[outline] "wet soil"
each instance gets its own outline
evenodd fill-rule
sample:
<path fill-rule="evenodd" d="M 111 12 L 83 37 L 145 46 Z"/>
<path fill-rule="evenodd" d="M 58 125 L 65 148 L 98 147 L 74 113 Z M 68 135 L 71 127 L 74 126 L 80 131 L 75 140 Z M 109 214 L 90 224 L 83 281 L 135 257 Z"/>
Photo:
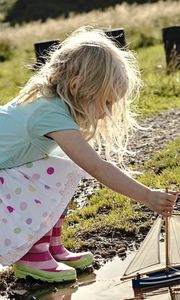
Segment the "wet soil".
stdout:
<path fill-rule="evenodd" d="M 166 143 L 171 141 L 179 136 L 180 131 L 179 127 L 180 115 L 180 110 L 170 110 L 170 111 L 142 120 L 140 125 L 144 127 L 150 127 L 145 131 L 138 131 L 131 140 L 130 145 L 131 145 L 131 149 L 136 151 L 136 155 L 132 157 L 126 158 L 126 163 L 128 166 L 135 165 L 140 167 L 155 153 L 162 149 Z M 153 219 L 153 214 L 146 208 L 144 208 L 144 217 L 139 221 L 141 224 L 141 229 L 135 236 L 134 234 L 124 235 L 120 230 L 116 229 L 105 228 L 100 231 L 98 230 L 92 233 L 80 233 L 76 235 L 82 239 L 91 243 L 88 249 L 94 254 L 95 260 L 93 267 L 95 269 L 99 269 L 105 262 L 113 257 L 118 256 L 125 259 L 127 250 L 133 250 L 139 247 L 140 242 L 143 240 L 147 232 L 148 228 L 143 229 L 142 225 L 144 221 Z M 0 274 L 0 299 L 24 299 L 28 300 L 37 298 L 28 294 L 28 290 L 48 289 L 51 291 L 56 291 L 57 287 L 56 285 L 39 282 L 30 278 L 27 280 L 17 280 L 14 276 L 12 269 Z M 95 180 L 85 180 L 80 183 L 74 198 L 76 203 L 81 206 L 84 201 L 92 196 L 95 190 L 102 186 Z M 92 268 L 88 268 L 85 272 L 92 272 Z M 85 246 L 78 250 L 87 250 Z M 66 286 L 61 284 L 61 289 Z"/>

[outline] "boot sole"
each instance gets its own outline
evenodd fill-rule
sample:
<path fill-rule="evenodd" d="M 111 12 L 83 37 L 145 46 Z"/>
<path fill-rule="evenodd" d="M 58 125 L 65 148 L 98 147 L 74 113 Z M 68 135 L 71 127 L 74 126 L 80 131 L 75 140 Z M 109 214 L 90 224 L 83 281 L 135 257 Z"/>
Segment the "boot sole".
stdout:
<path fill-rule="evenodd" d="M 93 260 L 94 262 L 93 255 L 91 254 L 86 255 L 88 256 L 83 257 L 76 261 L 60 261 L 60 262 L 65 264 L 76 269 L 80 269 L 82 270 L 86 268 L 87 267 L 92 264 Z"/>
<path fill-rule="evenodd" d="M 37 279 L 42 281 L 53 282 L 57 282 L 72 281 L 76 280 L 77 276 L 76 275 L 76 271 L 72 269 L 73 270 L 67 271 L 53 272 L 49 272 L 31 268 L 20 264 L 15 263 L 14 266 L 14 272 L 16 277 L 20 279 L 26 279 L 27 276 L 31 276 L 32 278 Z"/>

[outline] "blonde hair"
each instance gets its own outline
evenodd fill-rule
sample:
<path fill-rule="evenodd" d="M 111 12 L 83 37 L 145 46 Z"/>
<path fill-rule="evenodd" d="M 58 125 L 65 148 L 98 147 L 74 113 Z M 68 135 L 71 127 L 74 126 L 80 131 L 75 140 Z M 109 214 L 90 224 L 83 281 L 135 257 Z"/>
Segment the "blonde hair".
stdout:
<path fill-rule="evenodd" d="M 141 84 L 140 73 L 138 68 L 136 59 L 132 51 L 118 48 L 114 42 L 101 30 L 95 29 L 91 27 L 84 27 L 77 30 L 61 43 L 60 47 L 56 48 L 50 53 L 49 58 L 45 65 L 32 77 L 21 91 L 18 98 L 18 103 L 27 102 L 31 102 L 43 96 L 50 99 L 57 96 L 65 101 L 75 122 L 79 125 L 82 134 L 86 140 L 93 144 L 100 153 L 103 151 L 107 160 L 111 160 L 115 152 L 119 158 L 118 163 L 122 163 L 123 156 L 127 151 L 127 146 L 129 131 L 134 129 L 138 126 L 132 113 L 130 107 L 133 100 L 138 97 Z M 97 104 L 101 111 L 104 111 L 106 115 L 103 119 L 99 120 L 96 113 Z M 70 85 L 73 78 L 77 78 L 74 95 L 71 94 Z M 110 103 L 112 106 L 112 114 L 109 108 Z"/>

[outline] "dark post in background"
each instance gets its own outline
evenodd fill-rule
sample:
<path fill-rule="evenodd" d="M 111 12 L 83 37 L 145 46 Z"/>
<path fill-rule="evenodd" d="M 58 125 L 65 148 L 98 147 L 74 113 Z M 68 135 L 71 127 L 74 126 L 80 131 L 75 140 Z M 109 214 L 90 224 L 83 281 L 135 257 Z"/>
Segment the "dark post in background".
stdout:
<path fill-rule="evenodd" d="M 171 27 L 167 27 L 162 29 L 163 39 L 166 56 L 166 59 L 168 71 L 175 71 L 176 69 L 180 69 L 180 26 L 173 26 Z"/>
<path fill-rule="evenodd" d="M 48 53 L 52 48 L 53 50 L 53 46 L 60 45 L 60 41 L 58 40 L 49 40 L 51 41 L 47 41 L 39 42 L 35 43 L 34 46 L 36 58 L 36 66 L 34 67 L 38 68 L 45 63 L 47 59 Z M 126 43 L 125 38 L 125 34 L 124 29 L 120 28 L 121 29 L 116 29 L 105 31 L 106 35 L 116 42 L 117 46 L 121 48 L 121 47 L 125 47 Z"/>
<path fill-rule="evenodd" d="M 125 47 L 126 43 L 125 37 L 125 33 L 123 28 L 118 28 L 120 29 L 114 29 L 106 31 L 105 30 L 106 35 L 112 39 L 112 40 L 116 42 L 117 46 L 121 48 Z"/>
<path fill-rule="evenodd" d="M 48 52 L 53 49 L 54 46 L 56 46 L 60 45 L 60 41 L 58 40 L 49 40 L 51 41 L 38 42 L 34 44 L 35 53 L 36 57 L 36 68 L 38 68 L 46 62 L 47 58 Z"/>

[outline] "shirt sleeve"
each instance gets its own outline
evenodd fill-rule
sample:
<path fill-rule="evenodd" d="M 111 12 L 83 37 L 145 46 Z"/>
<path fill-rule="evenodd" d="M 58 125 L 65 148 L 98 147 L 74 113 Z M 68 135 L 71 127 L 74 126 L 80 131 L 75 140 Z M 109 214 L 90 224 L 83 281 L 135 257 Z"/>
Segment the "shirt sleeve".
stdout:
<path fill-rule="evenodd" d="M 67 108 L 63 107 L 59 105 L 55 105 L 51 100 L 47 100 L 47 101 L 35 109 L 28 121 L 28 131 L 30 136 L 39 137 L 37 136 L 42 136 L 46 135 L 46 134 L 54 131 L 71 130 L 79 130 L 78 126 L 72 118 Z"/>

